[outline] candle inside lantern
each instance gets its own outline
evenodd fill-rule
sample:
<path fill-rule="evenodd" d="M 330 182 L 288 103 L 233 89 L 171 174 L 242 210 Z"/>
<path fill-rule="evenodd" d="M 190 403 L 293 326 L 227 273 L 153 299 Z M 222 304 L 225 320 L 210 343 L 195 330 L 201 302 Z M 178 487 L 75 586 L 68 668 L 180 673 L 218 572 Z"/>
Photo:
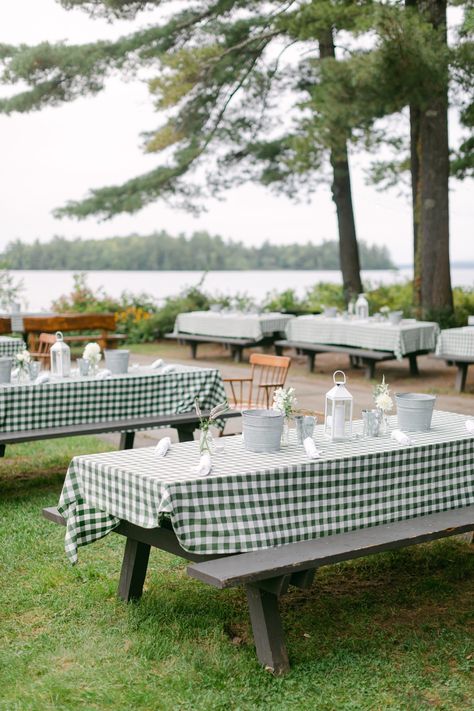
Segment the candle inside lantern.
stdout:
<path fill-rule="evenodd" d="M 345 432 L 345 407 L 344 403 L 335 403 L 334 413 L 333 420 L 333 435 L 335 439 L 343 439 Z"/>

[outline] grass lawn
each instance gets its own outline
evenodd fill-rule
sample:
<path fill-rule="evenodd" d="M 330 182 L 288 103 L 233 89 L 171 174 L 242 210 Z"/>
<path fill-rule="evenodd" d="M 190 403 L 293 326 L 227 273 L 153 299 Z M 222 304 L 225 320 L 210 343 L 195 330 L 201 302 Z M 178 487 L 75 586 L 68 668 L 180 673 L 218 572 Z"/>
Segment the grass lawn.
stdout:
<path fill-rule="evenodd" d="M 153 550 L 144 598 L 139 603 L 126 605 L 115 598 L 124 540 L 114 535 L 81 550 L 77 567 L 69 566 L 62 551 L 64 530 L 41 518 L 41 507 L 56 504 L 67 463 L 74 454 L 108 449 L 108 445 L 91 437 L 23 445 L 7 449 L 7 458 L 0 462 L 0 707 L 1 711 L 101 709 L 126 710 L 309 709 L 317 711 L 362 710 L 473 709 L 473 643 L 474 547 L 455 539 L 321 569 L 310 591 L 294 591 L 282 600 L 292 669 L 288 677 L 274 678 L 260 668 L 255 657 L 243 590 L 217 591 L 187 577 L 183 560 Z"/>

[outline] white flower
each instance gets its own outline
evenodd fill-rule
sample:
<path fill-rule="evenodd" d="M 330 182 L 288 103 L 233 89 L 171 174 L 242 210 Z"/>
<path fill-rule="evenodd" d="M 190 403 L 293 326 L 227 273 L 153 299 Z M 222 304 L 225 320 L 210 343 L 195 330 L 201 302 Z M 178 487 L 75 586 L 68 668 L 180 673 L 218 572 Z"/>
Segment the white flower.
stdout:
<path fill-rule="evenodd" d="M 275 390 L 273 398 L 273 409 L 278 410 L 288 417 L 292 414 L 297 404 L 297 400 L 295 394 L 295 389 L 291 388 L 287 389 L 279 388 Z"/>
<path fill-rule="evenodd" d="M 25 349 L 22 351 L 17 352 L 15 357 L 17 362 L 20 367 L 24 367 L 31 362 L 31 356 L 29 352 Z"/>
<path fill-rule="evenodd" d="M 385 412 L 389 411 L 393 409 L 393 402 L 391 396 L 386 392 L 382 392 L 375 397 L 375 406 Z"/>
<path fill-rule="evenodd" d="M 86 345 L 84 349 L 83 354 L 84 359 L 90 361 L 95 362 L 99 362 L 102 356 L 100 347 L 98 343 L 91 342 Z"/>

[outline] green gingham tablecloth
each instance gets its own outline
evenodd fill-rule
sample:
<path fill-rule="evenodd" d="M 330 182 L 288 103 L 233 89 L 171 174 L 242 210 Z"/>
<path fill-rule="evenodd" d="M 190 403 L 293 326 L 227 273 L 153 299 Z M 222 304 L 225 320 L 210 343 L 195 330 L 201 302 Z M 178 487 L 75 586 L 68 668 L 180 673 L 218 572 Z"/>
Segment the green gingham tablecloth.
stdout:
<path fill-rule="evenodd" d="M 2 336 L 0 339 L 0 356 L 14 356 L 18 352 L 24 350 L 26 347 L 24 342 L 21 338 L 9 337 Z"/>
<path fill-rule="evenodd" d="M 436 354 L 441 356 L 446 355 L 452 356 L 454 355 L 462 357 L 474 357 L 474 327 L 466 327 L 464 328 L 455 328 L 442 330 L 439 336 L 437 345 Z"/>
<path fill-rule="evenodd" d="M 463 415 L 435 411 L 431 432 L 412 434 L 414 446 L 402 447 L 387 436 L 373 439 L 354 438 L 350 442 L 332 443 L 325 439 L 322 426 L 315 429 L 315 441 L 324 450 L 321 459 L 310 460 L 295 439 L 279 453 L 257 454 L 245 451 L 241 435 L 225 438 L 225 452 L 214 455 L 211 476 L 200 478 L 192 471 L 199 458 L 197 441 L 173 445 L 167 456 L 161 459 L 149 448 L 75 457 L 69 466 L 58 507 L 67 520 L 65 552 L 73 564 L 77 559 L 77 548 L 105 536 L 123 519 L 146 528 L 157 527 L 163 514 L 169 514 L 176 535 L 184 549 L 201 554 L 244 552 L 332 534 L 474 504 L 474 437 L 467 432 Z M 359 420 L 355 425 L 356 434 L 362 430 Z M 391 417 L 390 426 L 396 427 L 396 417 Z"/>
<path fill-rule="evenodd" d="M 198 397 L 202 408 L 207 409 L 227 400 L 220 372 L 215 369 L 176 365 L 174 372 L 162 373 L 160 369 L 142 368 L 130 371 L 127 375 L 115 376 L 102 380 L 91 378 L 66 378 L 42 384 L 0 385 L 0 432 L 11 432 L 99 422 L 126 418 L 185 413 L 194 410 L 194 398 Z"/>
<path fill-rule="evenodd" d="M 292 319 L 287 325 L 286 332 L 288 340 L 320 344 L 325 344 L 357 347 L 375 350 L 392 351 L 398 360 L 408 354 L 424 350 L 431 351 L 435 350 L 439 327 L 437 323 L 406 320 L 397 325 L 373 320 L 364 321 L 360 320 L 308 315 Z"/>
<path fill-rule="evenodd" d="M 278 333 L 283 333 L 287 324 L 293 317 L 280 313 L 256 313 L 199 311 L 179 314 L 175 322 L 174 333 L 188 333 L 196 335 L 203 335 L 227 338 L 246 338 L 260 341 L 263 337 Z"/>

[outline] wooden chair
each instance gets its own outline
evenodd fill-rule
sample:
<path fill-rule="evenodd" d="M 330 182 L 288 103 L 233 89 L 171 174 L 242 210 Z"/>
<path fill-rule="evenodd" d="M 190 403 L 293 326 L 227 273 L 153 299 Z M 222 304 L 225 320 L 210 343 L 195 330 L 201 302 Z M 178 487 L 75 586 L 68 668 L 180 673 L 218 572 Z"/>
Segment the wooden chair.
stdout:
<path fill-rule="evenodd" d="M 56 338 L 55 334 L 42 332 L 39 336 L 37 342 L 37 351 L 30 351 L 30 355 L 35 358 L 40 360 L 43 364 L 43 368 L 47 369 L 50 365 L 50 354 L 51 346 L 56 342 Z"/>
<path fill-rule="evenodd" d="M 291 357 L 253 353 L 250 357 L 251 372 L 249 377 L 223 379 L 227 386 L 230 406 L 240 409 L 245 408 L 271 408 L 275 390 L 284 386 L 291 362 Z"/>

